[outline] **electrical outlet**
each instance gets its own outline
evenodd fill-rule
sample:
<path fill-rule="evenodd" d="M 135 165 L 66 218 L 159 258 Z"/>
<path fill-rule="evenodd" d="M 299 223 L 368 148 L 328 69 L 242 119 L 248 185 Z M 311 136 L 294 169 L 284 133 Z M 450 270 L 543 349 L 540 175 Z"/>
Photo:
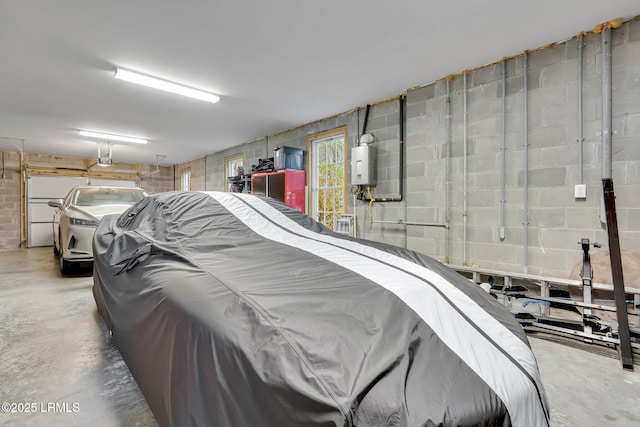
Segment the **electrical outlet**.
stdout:
<path fill-rule="evenodd" d="M 574 188 L 574 197 L 577 199 L 586 199 L 587 194 L 586 193 L 586 184 L 576 184 Z"/>

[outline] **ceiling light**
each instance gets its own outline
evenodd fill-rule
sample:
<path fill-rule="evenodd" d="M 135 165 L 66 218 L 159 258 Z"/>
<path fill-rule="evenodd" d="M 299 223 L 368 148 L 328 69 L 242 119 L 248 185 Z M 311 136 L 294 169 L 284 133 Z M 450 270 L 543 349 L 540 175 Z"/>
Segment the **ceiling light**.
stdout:
<path fill-rule="evenodd" d="M 145 144 L 148 142 L 146 139 L 144 139 L 133 137 L 119 135 L 109 134 L 99 132 L 80 130 L 78 132 L 80 136 L 90 137 L 103 139 L 111 141 L 118 141 Z"/>
<path fill-rule="evenodd" d="M 175 83 L 149 76 L 135 72 L 119 68 L 117 68 L 114 77 L 123 80 L 154 88 L 173 93 L 193 98 L 212 103 L 217 103 L 220 99 L 218 95 L 200 90 L 188 87 Z"/>

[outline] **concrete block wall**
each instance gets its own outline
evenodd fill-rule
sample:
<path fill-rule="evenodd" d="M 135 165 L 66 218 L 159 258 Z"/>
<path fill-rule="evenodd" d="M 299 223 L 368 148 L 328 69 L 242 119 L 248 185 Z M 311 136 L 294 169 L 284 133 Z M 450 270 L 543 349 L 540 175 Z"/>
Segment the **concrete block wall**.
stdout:
<path fill-rule="evenodd" d="M 466 146 L 467 175 L 464 174 L 464 75 L 456 76 L 449 82 L 451 115 L 448 142 L 446 138 L 446 79 L 407 92 L 407 211 L 421 212 L 424 222 L 443 222 L 448 214 L 444 195 L 449 181 L 449 232 L 439 229 L 407 230 L 407 247 L 423 252 L 454 264 L 465 264 L 507 271 L 565 277 L 582 258 L 578 240 L 584 237 L 607 244 L 606 226 L 599 219 L 602 194 L 601 170 L 602 82 L 601 35 L 592 33 L 584 38 L 583 61 L 583 144 L 578 141 L 578 73 L 577 40 L 572 40 L 527 54 L 527 112 L 528 166 L 524 166 L 525 121 L 524 55 L 506 60 L 505 170 L 504 239 L 500 238 L 501 217 L 502 63 L 492 65 L 467 73 Z M 622 249 L 640 251 L 639 221 L 640 187 L 638 172 L 640 161 L 640 39 L 640 21 L 629 21 L 613 31 L 613 176 Z M 587 199 L 574 199 L 574 186 L 580 183 L 581 174 L 587 187 Z M 524 172 L 528 177 L 528 212 L 524 212 Z M 444 174 L 447 149 L 450 154 L 450 177 Z M 465 179 L 468 192 L 465 226 L 464 189 Z M 525 257 L 525 221 L 527 226 L 528 249 Z M 581 144 L 584 158 L 580 164 Z"/>
<path fill-rule="evenodd" d="M 564 278 L 581 259 L 581 251 L 577 242 L 584 237 L 607 245 L 606 226 L 600 221 L 602 190 L 601 176 L 602 76 L 601 35 L 589 33 L 583 39 L 582 88 L 578 87 L 578 41 L 573 39 L 528 53 L 526 70 L 522 54 L 505 61 L 504 130 L 502 126 L 502 62 L 466 72 L 466 127 L 465 122 L 465 75 L 461 74 L 406 91 L 405 130 L 404 200 L 399 202 L 372 204 L 373 222 L 367 201 L 349 201 L 349 209 L 358 215 L 358 237 L 394 244 L 421 252 L 447 263 L 472 265 L 509 272 L 521 272 Z M 612 31 L 613 59 L 613 170 L 621 248 L 640 252 L 640 53 L 640 21 L 633 20 Z M 347 125 L 349 149 L 355 146 L 364 121 L 364 106 L 352 111 L 286 131 L 207 156 L 207 189 L 222 190 L 225 186 L 222 173 L 225 157 L 244 151 L 247 165 L 261 158 L 273 156 L 273 147 L 286 145 L 306 149 L 308 135 Z M 399 108 L 397 100 L 387 100 L 371 105 L 367 131 L 374 134 L 378 157 L 378 182 L 372 193 L 377 198 L 398 196 Z M 583 141 L 578 140 L 578 93 L 583 97 Z M 375 222 L 399 220 L 437 225 L 448 224 L 450 228 L 381 223 Z M 574 198 L 574 186 L 583 182 L 587 187 L 587 199 Z M 502 144 L 504 138 L 504 198 L 502 194 Z M 526 166 L 524 160 L 525 134 L 528 142 Z M 526 173 L 528 188 L 523 187 Z M 526 193 L 528 209 L 524 211 Z"/>
<path fill-rule="evenodd" d="M 212 154 L 206 156 L 206 190 L 209 191 L 226 191 L 227 185 L 227 178 L 225 168 L 225 159 L 238 154 L 244 154 L 244 168 L 247 173 L 251 171 L 251 165 L 257 165 L 259 159 L 267 157 L 267 147 L 266 138 L 262 138 L 257 140 L 240 145 Z M 204 190 L 205 188 L 196 188 L 192 187 L 193 190 Z"/>
<path fill-rule="evenodd" d="M 149 165 L 142 168 L 139 186 L 151 194 L 172 191 L 175 189 L 174 184 L 174 166 L 161 166 Z"/>
<path fill-rule="evenodd" d="M 299 148 L 307 152 L 307 136 L 344 126 L 348 127 L 348 147 L 354 147 L 357 141 L 358 127 L 362 125 L 364 115 L 360 113 L 360 125 L 358 125 L 358 117 L 357 110 L 349 112 L 296 128 L 280 132 L 276 134 L 260 138 L 189 162 L 182 163 L 176 166 L 178 171 L 190 167 L 192 171 L 192 191 L 204 190 L 204 183 L 206 182 L 206 190 L 213 191 L 226 191 L 225 159 L 231 156 L 242 153 L 244 154 L 245 171 L 251 172 L 252 165 L 258 165 L 260 159 L 274 157 L 274 148 L 285 146 Z M 176 177 L 176 182 L 179 189 L 180 177 Z M 206 170 L 204 167 L 206 157 Z"/>
<path fill-rule="evenodd" d="M 0 172 L 0 249 L 15 249 L 20 247 L 20 160 L 19 154 L 15 152 L 2 152 L 2 169 Z"/>

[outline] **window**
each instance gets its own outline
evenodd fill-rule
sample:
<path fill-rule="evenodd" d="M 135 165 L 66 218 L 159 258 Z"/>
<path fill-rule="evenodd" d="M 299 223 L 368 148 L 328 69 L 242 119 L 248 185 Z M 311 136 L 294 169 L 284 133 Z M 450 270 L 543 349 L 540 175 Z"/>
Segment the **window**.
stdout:
<path fill-rule="evenodd" d="M 347 134 L 345 126 L 334 130 L 308 136 L 308 150 L 311 154 L 310 168 L 311 180 L 311 190 L 310 194 L 311 202 L 311 215 L 319 222 L 333 230 L 335 226 L 335 220 L 347 211 L 346 206 L 346 189 L 345 158 Z"/>
<path fill-rule="evenodd" d="M 227 183 L 226 187 L 228 192 L 243 192 L 245 182 L 241 179 L 244 175 L 244 170 L 243 166 L 244 160 L 244 155 L 243 153 L 231 156 L 225 158 L 225 173 L 223 182 Z"/>
<path fill-rule="evenodd" d="M 182 182 L 182 190 L 185 191 L 191 191 L 191 168 L 189 168 L 181 170 Z"/>

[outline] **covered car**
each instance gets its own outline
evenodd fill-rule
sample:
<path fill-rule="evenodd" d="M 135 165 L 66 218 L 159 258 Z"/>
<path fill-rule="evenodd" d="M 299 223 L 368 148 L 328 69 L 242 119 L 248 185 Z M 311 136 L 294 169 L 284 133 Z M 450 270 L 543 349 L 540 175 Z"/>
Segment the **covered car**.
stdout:
<path fill-rule="evenodd" d="M 49 206 L 56 208 L 52 222 L 53 226 L 54 254 L 59 257 L 61 271 L 64 275 L 70 273 L 75 263 L 93 261 L 92 244 L 93 235 L 99 222 L 105 214 L 120 214 L 148 195 L 144 190 L 137 188 L 110 186 L 87 186 L 75 186 L 63 200 L 53 200 L 48 202 Z"/>
<path fill-rule="evenodd" d="M 524 331 L 513 316 L 477 285 L 425 255 L 393 246 L 352 238 L 333 232 L 298 211 L 272 199 L 237 193 L 199 192 L 173 192 L 149 196 L 120 216 L 104 217 L 94 237 L 94 295 L 96 304 L 160 426 L 548 426 L 549 412 L 537 365 Z"/>

